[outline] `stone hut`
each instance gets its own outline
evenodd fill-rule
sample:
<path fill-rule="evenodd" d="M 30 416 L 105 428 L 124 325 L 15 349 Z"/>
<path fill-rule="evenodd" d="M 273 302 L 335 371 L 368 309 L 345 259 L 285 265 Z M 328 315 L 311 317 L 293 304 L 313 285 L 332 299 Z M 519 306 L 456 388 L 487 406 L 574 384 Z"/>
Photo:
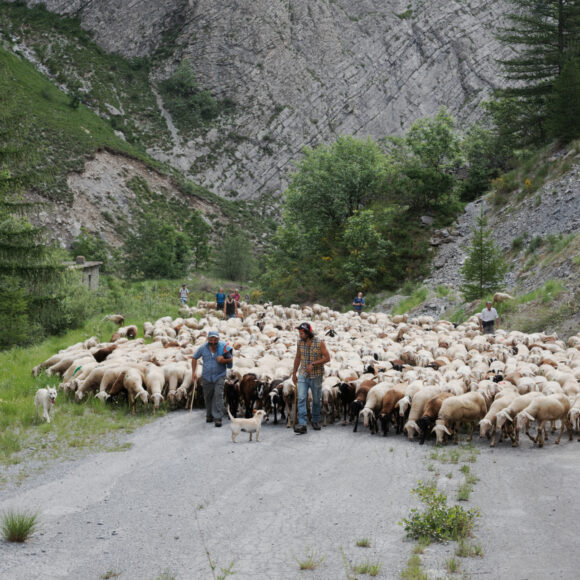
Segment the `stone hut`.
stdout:
<path fill-rule="evenodd" d="M 77 256 L 74 262 L 64 262 L 69 268 L 82 271 L 83 281 L 89 290 L 97 290 L 99 285 L 99 270 L 103 262 L 99 261 L 86 261 L 85 256 Z"/>

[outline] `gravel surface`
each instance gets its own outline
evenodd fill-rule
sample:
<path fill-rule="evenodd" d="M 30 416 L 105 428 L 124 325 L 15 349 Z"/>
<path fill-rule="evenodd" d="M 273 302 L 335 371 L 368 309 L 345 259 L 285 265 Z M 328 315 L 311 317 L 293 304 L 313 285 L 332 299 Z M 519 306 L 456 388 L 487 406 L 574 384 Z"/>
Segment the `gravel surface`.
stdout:
<path fill-rule="evenodd" d="M 0 578 L 8 580 L 45 579 L 153 578 L 208 579 L 223 578 L 232 561 L 236 579 L 327 579 L 355 577 L 345 564 L 383 563 L 378 578 L 399 579 L 416 543 L 405 540 L 403 529 L 397 523 L 419 504 L 410 491 L 420 481 L 436 477 L 439 488 L 455 500 L 457 487 L 463 482 L 459 464 L 442 463 L 441 459 L 454 445 L 437 451 L 431 442 L 422 447 L 400 436 L 371 436 L 364 428 L 354 435 L 351 426 L 334 425 L 299 436 L 279 425 L 264 425 L 260 443 L 249 442 L 243 433 L 233 445 L 227 421 L 221 430 L 205 423 L 203 411 L 195 411 L 190 418 L 186 412 L 172 412 L 126 437 L 132 448 L 118 453 L 96 453 L 76 461 L 55 463 L 18 484 L 9 484 L 0 497 L 0 511 L 34 509 L 40 513 L 41 529 L 25 544 L 0 543 Z M 580 478 L 580 443 L 566 439 L 557 447 L 552 440 L 539 450 L 527 438 L 517 450 L 504 443 L 492 450 L 486 441 L 475 441 L 476 455 L 469 469 L 480 478 L 464 507 L 478 507 L 481 511 L 473 541 L 481 545 L 485 556 L 460 560 L 461 572 L 472 578 L 515 579 L 578 578 L 580 565 L 576 529 L 580 514 L 577 484 Z M 446 578 L 445 561 L 454 554 L 454 544 L 429 546 L 420 558 L 431 578 Z M 306 560 L 308 550 L 325 559 L 314 571 L 300 571 L 298 561 Z M 370 549 L 355 546 L 362 537 L 371 540 Z"/>

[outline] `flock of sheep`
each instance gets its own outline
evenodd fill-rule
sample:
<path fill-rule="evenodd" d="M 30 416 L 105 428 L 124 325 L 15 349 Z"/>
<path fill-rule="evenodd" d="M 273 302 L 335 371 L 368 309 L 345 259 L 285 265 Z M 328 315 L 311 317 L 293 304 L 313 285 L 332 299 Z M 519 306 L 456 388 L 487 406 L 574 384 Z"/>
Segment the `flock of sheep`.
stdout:
<path fill-rule="evenodd" d="M 80 402 L 91 395 L 104 402 L 127 395 L 133 414 L 138 402 L 156 409 L 163 403 L 173 410 L 190 406 L 198 377 L 192 377 L 191 356 L 206 340 L 208 329 L 214 329 L 234 347 L 234 367 L 228 371 L 224 396 L 232 414 L 249 416 L 259 407 L 278 424 L 278 413 L 290 427 L 296 393 L 291 376 L 298 337 L 296 326 L 303 321 L 311 322 L 317 336 L 324 339 L 332 359 L 325 367 L 322 398 L 323 427 L 338 420 L 354 422 L 355 432 L 360 422 L 375 434 L 381 428 L 385 436 L 392 425 L 397 433 L 404 431 L 410 440 L 418 436 L 422 442 L 434 431 L 438 444 L 453 436 L 456 442 L 461 423 L 471 425 L 470 440 L 476 425 L 494 447 L 497 435 L 517 445 L 522 430 L 541 447 L 549 432 L 560 428 L 557 444 L 564 429 L 580 432 L 580 333 L 565 342 L 548 334 L 497 331 L 495 335 L 481 335 L 477 315 L 459 325 L 425 316 L 413 318 L 376 313 L 340 313 L 319 305 L 305 307 L 239 304 L 244 317 L 224 320 L 211 303 L 199 302 L 196 307 L 182 309 L 183 318 L 164 317 L 153 323 L 144 322 L 144 338 L 136 338 L 136 326 L 120 327 L 108 343 L 100 343 L 94 337 L 59 352 L 33 369 L 33 374 L 61 375 L 60 389 Z M 122 317 L 110 317 L 122 323 Z"/>

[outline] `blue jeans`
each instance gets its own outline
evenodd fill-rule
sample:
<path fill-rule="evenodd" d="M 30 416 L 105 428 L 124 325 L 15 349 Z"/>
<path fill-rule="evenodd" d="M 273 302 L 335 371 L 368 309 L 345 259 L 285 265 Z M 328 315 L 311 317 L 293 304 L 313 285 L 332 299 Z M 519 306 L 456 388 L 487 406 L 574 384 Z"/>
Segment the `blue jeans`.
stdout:
<path fill-rule="evenodd" d="M 317 424 L 320 420 L 322 385 L 322 377 L 310 377 L 298 376 L 298 425 L 306 425 L 307 421 L 307 401 L 308 389 L 310 388 L 312 395 L 312 422 Z"/>

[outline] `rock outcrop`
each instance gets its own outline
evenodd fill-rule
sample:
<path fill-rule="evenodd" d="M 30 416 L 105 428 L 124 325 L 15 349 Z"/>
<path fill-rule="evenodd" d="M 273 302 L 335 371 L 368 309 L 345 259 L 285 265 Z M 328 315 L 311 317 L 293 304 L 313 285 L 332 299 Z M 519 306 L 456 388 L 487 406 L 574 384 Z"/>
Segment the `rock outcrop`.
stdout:
<path fill-rule="evenodd" d="M 236 115 L 223 121 L 219 128 L 193 138 L 175 139 L 173 149 L 149 151 L 158 158 L 167 161 L 219 195 L 246 198 L 280 194 L 303 147 L 330 141 L 339 134 L 378 138 L 403 131 L 416 119 L 435 114 L 440 106 L 446 106 L 463 125 L 479 116 L 478 105 L 499 82 L 497 59 L 506 53 L 493 36 L 507 7 L 504 1 L 374 0 L 257 0 L 246 2 L 219 0 L 42 0 L 49 10 L 79 18 L 84 28 L 94 33 L 95 40 L 106 50 L 129 56 L 148 56 L 171 35 L 174 44 L 172 57 L 161 64 L 153 73 L 156 78 L 167 78 L 184 58 L 190 60 L 200 84 L 218 98 L 229 98 L 236 102 Z M 29 5 L 39 4 L 39 0 L 28 0 Z"/>

